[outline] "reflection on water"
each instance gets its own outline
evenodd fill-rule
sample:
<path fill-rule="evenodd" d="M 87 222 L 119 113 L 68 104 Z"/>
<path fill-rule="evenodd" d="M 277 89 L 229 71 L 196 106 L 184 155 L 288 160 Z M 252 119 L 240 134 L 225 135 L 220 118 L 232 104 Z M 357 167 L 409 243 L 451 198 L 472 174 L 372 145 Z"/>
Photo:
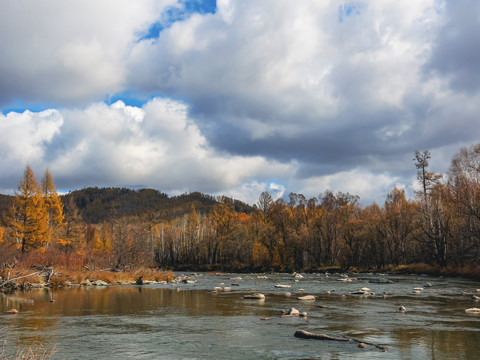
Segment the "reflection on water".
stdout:
<path fill-rule="evenodd" d="M 211 359 L 338 359 L 342 358 L 361 359 L 406 359 L 419 358 L 452 359 L 475 359 L 480 352 L 480 316 L 465 314 L 465 308 L 480 306 L 463 293 L 475 292 L 480 287 L 478 283 L 457 279 L 427 278 L 433 286 L 413 295 L 412 290 L 428 280 L 415 276 L 391 277 L 393 284 L 369 284 L 369 275 L 350 283 L 340 282 L 338 276 L 307 275 L 297 283 L 291 275 L 269 275 L 267 279 L 258 279 L 256 275 L 244 275 L 241 280 L 236 279 L 231 291 L 215 294 L 210 291 L 215 286 L 230 286 L 235 275 L 222 275 L 198 274 L 190 276 L 198 283 L 159 286 L 93 287 L 36 290 L 25 294 L 0 295 L 0 339 L 5 339 L 11 344 L 55 346 L 57 352 L 54 357 L 60 359 L 130 359 Z M 299 329 L 336 335 L 343 335 L 384 346 L 387 350 L 387 355 L 370 346 L 361 350 L 356 343 L 329 342 L 297 339 L 292 335 Z M 292 307 L 308 313 L 308 318 L 280 318 L 280 311 Z M 267 296 L 265 301 L 245 300 L 243 296 L 255 291 L 263 292 Z M 376 294 L 367 297 L 352 295 L 352 291 L 367 286 Z M 316 295 L 316 301 L 299 302 L 296 297 L 305 294 Z M 275 283 L 290 284 L 291 297 L 285 296 L 285 289 L 274 288 Z M 3 315 L 4 310 L 15 308 L 21 312 L 17 315 Z M 396 311 L 400 304 L 408 308 L 404 314 Z M 8 348 L 11 352 L 17 350 L 15 345 Z"/>

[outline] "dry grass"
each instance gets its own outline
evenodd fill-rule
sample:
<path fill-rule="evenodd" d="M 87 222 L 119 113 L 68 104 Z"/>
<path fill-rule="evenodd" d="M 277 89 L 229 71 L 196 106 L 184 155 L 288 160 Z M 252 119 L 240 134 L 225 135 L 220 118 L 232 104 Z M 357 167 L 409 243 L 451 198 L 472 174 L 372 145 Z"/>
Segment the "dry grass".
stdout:
<path fill-rule="evenodd" d="M 119 284 L 135 282 L 141 275 L 143 280 L 156 281 L 169 281 L 174 279 L 175 277 L 171 271 L 162 271 L 155 268 L 143 267 L 133 265 L 129 270 L 115 272 L 108 270 L 113 266 L 110 258 L 104 256 L 92 254 L 69 254 L 53 249 L 49 249 L 45 252 L 39 251 L 34 251 L 24 254 L 17 252 L 14 257 L 13 253 L 8 253 L 10 262 L 5 261 L 8 267 L 0 268 L 0 285 L 8 279 L 15 279 L 16 288 L 27 288 L 30 283 L 45 283 L 45 274 L 33 274 L 37 271 L 31 267 L 37 266 L 54 269 L 55 273 L 49 278 L 49 286 L 63 286 L 69 283 L 81 284 L 87 280 L 101 280 L 111 284 Z"/>
<path fill-rule="evenodd" d="M 398 271 L 410 273 L 421 274 L 426 274 L 436 276 L 459 276 L 471 278 L 480 279 L 480 265 L 471 265 L 463 266 L 449 265 L 445 267 L 441 267 L 437 265 L 433 265 L 422 263 L 414 263 L 416 264 L 400 265 L 395 267 L 390 271 L 398 272 Z"/>
<path fill-rule="evenodd" d="M 44 360 L 52 358 L 56 351 L 55 348 L 50 349 L 46 349 L 41 345 L 27 346 L 29 347 L 22 346 L 18 346 L 15 354 L 10 356 L 6 356 L 7 350 L 7 341 L 4 339 L 0 353 L 0 360 Z"/>
<path fill-rule="evenodd" d="M 68 283 L 81 284 L 87 280 L 102 280 L 109 284 L 123 284 L 135 282 L 141 276 L 144 281 L 170 281 L 176 278 L 171 271 L 164 271 L 156 269 L 146 268 L 141 268 L 115 272 L 106 270 L 88 270 L 84 268 L 81 270 L 73 270 L 63 267 L 59 267 L 54 270 L 59 273 L 52 275 L 48 285 L 55 287 L 64 286 Z M 15 282 L 18 286 L 27 288 L 30 283 L 45 283 L 44 277 L 35 273 L 32 269 L 17 266 L 13 269 L 3 269 L 0 273 L 1 279 L 0 284 L 4 282 L 7 278 L 12 279 L 19 278 Z M 22 276 L 29 275 L 25 277 Z"/>
<path fill-rule="evenodd" d="M 126 271 L 120 271 L 116 272 L 104 270 L 71 270 L 63 268 L 56 269 L 63 275 L 59 276 L 52 276 L 51 281 L 53 286 L 58 286 L 63 285 L 68 281 L 72 283 L 80 284 L 87 280 L 102 280 L 109 284 L 116 284 L 131 283 L 136 281 L 142 275 L 143 280 L 160 281 L 172 281 L 175 277 L 171 271 L 164 271 L 156 269 L 144 268 L 134 269 Z"/>

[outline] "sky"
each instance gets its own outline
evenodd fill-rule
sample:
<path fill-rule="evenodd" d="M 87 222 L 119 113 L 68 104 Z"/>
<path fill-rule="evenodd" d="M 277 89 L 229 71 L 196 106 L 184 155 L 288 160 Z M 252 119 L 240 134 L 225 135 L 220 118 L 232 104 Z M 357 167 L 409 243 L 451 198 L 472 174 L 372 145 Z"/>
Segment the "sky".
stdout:
<path fill-rule="evenodd" d="M 415 150 L 431 151 L 430 170 L 446 174 L 451 160 L 460 148 L 477 143 L 480 138 L 480 2 L 473 0 L 381 0 L 359 1 L 311 0 L 137 0 L 0 0 L 0 193 L 13 194 L 28 163 L 39 180 L 48 167 L 59 191 L 66 192 L 90 186 L 107 187 L 155 188 L 170 195 L 198 191 L 212 195 L 227 195 L 254 205 L 262 191 L 267 191 L 276 199 L 292 192 L 315 198 L 327 190 L 346 192 L 359 196 L 361 204 L 382 203 L 393 186 L 402 187 L 411 198 L 418 186 L 413 158 Z"/>

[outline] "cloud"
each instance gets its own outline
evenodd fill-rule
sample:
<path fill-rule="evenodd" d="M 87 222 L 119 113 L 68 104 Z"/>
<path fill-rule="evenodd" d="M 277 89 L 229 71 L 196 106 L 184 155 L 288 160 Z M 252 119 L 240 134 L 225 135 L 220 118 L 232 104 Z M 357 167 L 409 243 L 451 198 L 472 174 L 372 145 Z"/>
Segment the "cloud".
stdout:
<path fill-rule="evenodd" d="M 445 18 L 438 31 L 436 41 L 433 46 L 432 56 L 429 62 L 425 66 L 425 71 L 435 73 L 448 80 L 453 89 L 465 92 L 478 92 L 480 89 L 480 49 L 478 45 L 477 35 L 480 31 L 480 3 L 466 0 L 460 0 L 456 1 L 446 1 L 444 10 Z"/>
<path fill-rule="evenodd" d="M 34 3 L 18 0 L 0 12 L 0 33 L 10 35 L 0 40 L 0 106 L 4 109 L 19 101 L 31 110 L 40 103 L 47 112 L 12 112 L 0 118 L 6 142 L 0 146 L 6 156 L 0 165 L 6 169 L 25 161 L 54 168 L 63 186 L 69 189 L 89 185 L 143 184 L 174 193 L 186 190 L 236 194 L 241 198 L 255 199 L 266 188 L 280 196 L 292 191 L 312 197 L 327 189 L 361 194 L 362 202 L 376 201 L 382 203 L 390 187 L 400 183 L 411 194 L 416 171 L 412 160 L 414 151 L 429 149 L 432 154 L 432 171 L 445 172 L 452 156 L 460 147 L 478 141 L 479 67 L 477 41 L 479 6 L 468 1 L 419 0 L 406 3 L 392 0 L 352 1 L 288 1 L 220 0 L 204 4 L 200 1 L 73 1 L 66 5 L 52 1 Z M 23 151 L 11 139 L 17 137 L 27 150 Z M 138 101 L 131 107 L 125 94 Z M 6 174 L 0 184 L 7 189 Z"/>
<path fill-rule="evenodd" d="M 381 205 L 387 193 L 395 186 L 405 188 L 411 184 L 402 184 L 397 181 L 401 180 L 388 174 L 377 174 L 359 169 L 352 169 L 354 170 L 340 172 L 330 175 L 318 177 L 310 177 L 304 180 L 295 182 L 294 188 L 299 189 L 298 193 L 306 194 L 317 197 L 327 190 L 333 191 L 334 193 L 339 192 L 348 193 L 360 196 L 360 202 L 367 205 L 374 200 Z"/>
<path fill-rule="evenodd" d="M 439 21 L 434 1 L 428 0 L 400 5 L 393 1 L 371 2 L 348 7 L 348 11 L 336 2 L 311 3 L 265 2 L 253 5 L 250 1 L 235 2 L 219 1 L 216 15 L 192 17 L 160 33 L 158 39 L 140 42 L 132 52 L 130 82 L 144 92 L 158 91 L 187 99 L 191 106 L 191 114 L 211 145 L 220 150 L 239 155 L 258 155 L 281 161 L 297 160 L 305 165 L 304 173 L 316 171 L 316 175 L 331 173 L 335 167 L 339 172 L 355 166 L 364 166 L 376 171 L 381 167 L 386 171 L 396 170 L 398 165 L 391 162 L 392 153 L 412 153 L 419 145 L 430 146 L 414 136 L 425 119 L 418 117 L 437 107 L 421 81 L 419 71 L 429 56 L 428 47 L 434 37 L 431 22 Z M 338 17 L 343 10 L 341 22 Z"/>
<path fill-rule="evenodd" d="M 154 98 L 142 108 L 127 106 L 120 101 L 113 104 L 97 103 L 78 109 L 49 110 L 37 113 L 27 112 L 22 114 L 10 112 L 0 123 L 8 126 L 1 129 L 5 136 L 1 150 L 7 160 L 2 161 L 3 170 L 0 183 L 12 182 L 11 176 L 5 179 L 5 174 L 16 174 L 15 182 L 19 181 L 25 163 L 32 162 L 40 172 L 48 167 L 54 177 L 57 187 L 63 189 L 73 189 L 85 186 L 116 186 L 140 184 L 174 194 L 190 191 L 200 191 L 208 193 L 226 193 L 244 182 L 286 176 L 292 169 L 290 164 L 268 161 L 260 156 L 244 157 L 217 153 L 210 147 L 194 122 L 188 118 L 186 105 L 180 102 L 166 99 Z M 15 139 L 8 140 L 12 135 L 16 135 Z M 6 171 L 12 164 L 16 165 Z"/>
<path fill-rule="evenodd" d="M 21 114 L 12 112 L 5 116 L 0 113 L 0 156 L 2 160 L 0 163 L 0 172 L 4 175 L 1 177 L 12 180 L 12 173 L 23 172 L 24 166 L 28 163 L 33 165 L 43 162 L 43 159 L 46 155 L 46 149 L 53 139 L 59 133 L 63 123 L 63 119 L 57 110 L 48 110 L 37 113 L 33 113 L 28 110 Z"/>
<path fill-rule="evenodd" d="M 157 1 L 149 0 L 134 2 L 126 0 L 112 0 L 92 1 L 74 0 L 67 3 L 49 0 L 35 2 L 19 0 L 3 5 L 0 14 L 0 33 L 4 35 L 0 42 L 0 106 L 8 104 L 11 100 L 20 99 L 28 101 L 67 104 L 79 104 L 86 101 L 99 100 L 124 89 L 126 72 L 126 61 L 131 47 L 137 39 L 139 32 L 146 30 L 151 23 L 156 20 L 167 6 L 173 5 L 176 1 L 166 0 Z"/>

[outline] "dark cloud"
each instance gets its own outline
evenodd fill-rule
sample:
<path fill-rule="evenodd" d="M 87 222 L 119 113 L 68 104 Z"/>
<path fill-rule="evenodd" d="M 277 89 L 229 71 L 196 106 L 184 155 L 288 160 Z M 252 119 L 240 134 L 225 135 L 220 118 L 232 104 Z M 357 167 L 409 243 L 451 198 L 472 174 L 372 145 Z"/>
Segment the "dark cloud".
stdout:
<path fill-rule="evenodd" d="M 477 92 L 480 88 L 480 39 L 478 35 L 480 32 L 480 4 L 478 1 L 466 0 L 452 0 L 446 1 L 445 14 L 445 22 L 439 29 L 430 59 L 424 69 L 427 74 L 435 73 L 448 79 L 453 90 L 471 92 Z"/>

